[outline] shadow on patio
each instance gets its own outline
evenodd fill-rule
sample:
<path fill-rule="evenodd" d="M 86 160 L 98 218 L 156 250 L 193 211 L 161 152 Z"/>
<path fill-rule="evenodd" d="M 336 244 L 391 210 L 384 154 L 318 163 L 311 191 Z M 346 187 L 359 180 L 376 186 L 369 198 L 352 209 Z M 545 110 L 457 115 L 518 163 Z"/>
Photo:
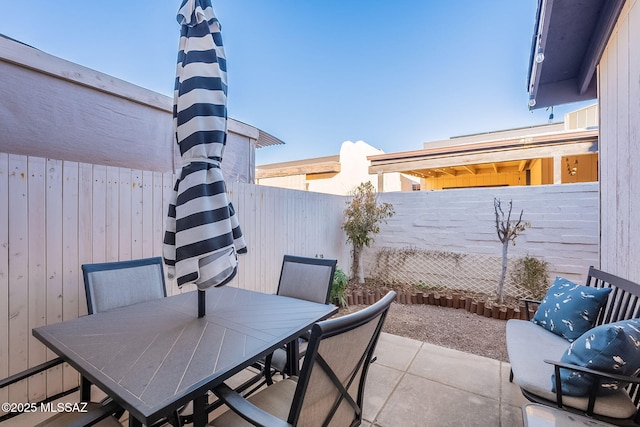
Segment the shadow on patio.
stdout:
<path fill-rule="evenodd" d="M 489 427 L 522 425 L 521 407 L 526 402 L 518 387 L 508 381 L 510 367 L 507 363 L 394 335 L 383 333 L 378 344 L 375 361 L 370 370 L 365 393 L 364 427 L 458 426 Z M 22 415 L 1 423 L 1 427 L 17 427 L 33 425 L 49 414 L 33 413 Z M 63 399 L 70 402 L 78 401 L 76 395 L 72 394 Z M 127 425 L 125 414 L 122 425 Z"/>

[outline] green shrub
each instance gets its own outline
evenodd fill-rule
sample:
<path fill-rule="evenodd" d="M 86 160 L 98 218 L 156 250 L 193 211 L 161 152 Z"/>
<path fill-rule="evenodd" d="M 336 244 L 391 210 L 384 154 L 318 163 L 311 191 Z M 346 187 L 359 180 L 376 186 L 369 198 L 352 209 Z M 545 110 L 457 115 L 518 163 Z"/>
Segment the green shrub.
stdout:
<path fill-rule="evenodd" d="M 337 301 L 340 307 L 347 307 L 347 302 L 345 296 L 346 289 L 348 284 L 348 278 L 344 271 L 338 268 L 337 268 L 334 273 L 331 292 L 330 297 L 330 301 L 333 302 Z"/>
<path fill-rule="evenodd" d="M 528 255 L 517 260 L 511 273 L 511 281 L 517 286 L 529 291 L 532 297 L 536 299 L 540 299 L 544 297 L 549 287 L 548 278 L 548 263 L 544 261 Z"/>

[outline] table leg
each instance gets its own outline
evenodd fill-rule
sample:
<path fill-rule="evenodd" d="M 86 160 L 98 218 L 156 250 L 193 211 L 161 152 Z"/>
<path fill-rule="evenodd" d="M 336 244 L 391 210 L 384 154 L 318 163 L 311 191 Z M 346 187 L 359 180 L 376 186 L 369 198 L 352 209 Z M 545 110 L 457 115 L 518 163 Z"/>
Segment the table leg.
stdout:
<path fill-rule="evenodd" d="M 193 427 L 205 427 L 208 421 L 208 415 L 206 411 L 207 402 L 207 398 L 206 394 L 194 399 L 193 404 Z"/>
<path fill-rule="evenodd" d="M 128 423 L 129 427 L 142 427 L 142 423 L 130 414 L 129 415 L 129 421 Z"/>

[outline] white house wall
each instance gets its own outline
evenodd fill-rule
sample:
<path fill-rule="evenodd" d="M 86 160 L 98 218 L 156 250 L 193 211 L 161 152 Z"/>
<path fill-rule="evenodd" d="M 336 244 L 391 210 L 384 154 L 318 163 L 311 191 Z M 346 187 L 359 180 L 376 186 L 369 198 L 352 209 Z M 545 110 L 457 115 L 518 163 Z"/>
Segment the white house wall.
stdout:
<path fill-rule="evenodd" d="M 363 141 L 343 141 L 339 155 L 339 172 L 308 172 L 320 169 L 316 164 L 309 162 L 305 171 L 305 166 L 299 167 L 295 174 L 280 176 L 271 176 L 259 178 L 258 183 L 262 185 L 338 195 L 348 195 L 359 185 L 364 182 L 371 182 L 376 190 L 385 192 L 398 191 L 411 191 L 413 182 L 417 182 L 397 173 L 388 173 L 383 175 L 383 190 L 379 189 L 378 174 L 369 174 L 370 161 L 366 158 L 369 156 L 383 154 L 383 151 L 375 148 Z M 275 164 L 264 171 L 273 172 Z"/>
<path fill-rule="evenodd" d="M 640 0 L 628 0 L 620 15 L 618 22 L 604 52 L 598 68 L 600 113 L 600 167 L 601 201 L 601 268 L 607 271 L 640 283 L 640 191 L 640 169 L 638 165 L 640 158 L 640 69 Z"/>
<path fill-rule="evenodd" d="M 265 186 L 269 186 L 297 190 L 307 190 L 306 175 L 302 174 L 292 175 L 266 178 L 262 178 L 259 180 L 259 184 Z"/>
<path fill-rule="evenodd" d="M 228 132 L 227 137 L 227 141 L 223 155 L 223 161 L 221 165 L 222 171 L 227 182 L 234 182 L 253 183 L 255 176 L 255 140 L 239 134 Z"/>
<path fill-rule="evenodd" d="M 181 167 L 180 155 L 173 136 L 172 98 L 48 54 L 39 50 L 0 36 L 0 73 L 2 80 L 0 93 L 0 152 L 159 172 L 168 172 Z M 229 132 L 222 170 L 231 181 L 254 182 L 254 151 L 259 130 L 229 118 L 228 124 Z M 167 82 L 169 88 L 174 84 Z"/>
<path fill-rule="evenodd" d="M 377 175 L 369 174 L 368 170 L 370 163 L 366 156 L 383 154 L 382 150 L 373 147 L 363 141 L 351 142 L 353 141 L 346 141 L 341 145 L 340 154 L 340 172 L 333 177 L 325 179 L 312 180 L 308 180 L 308 190 L 324 193 L 344 195 L 348 194 L 356 188 L 360 183 L 370 181 L 378 190 L 378 179 Z M 384 191 L 402 191 L 400 174 L 399 173 L 385 175 L 384 187 Z"/>
<path fill-rule="evenodd" d="M 168 171 L 172 169 L 173 137 L 171 112 L 135 102 L 122 97 L 86 87 L 71 81 L 6 62 L 0 61 L 0 72 L 3 77 L 3 83 L 0 87 L 0 127 L 2 131 L 0 138 L 0 151 L 18 154 L 37 154 L 42 157 L 59 158 L 82 162 L 160 171 Z"/>

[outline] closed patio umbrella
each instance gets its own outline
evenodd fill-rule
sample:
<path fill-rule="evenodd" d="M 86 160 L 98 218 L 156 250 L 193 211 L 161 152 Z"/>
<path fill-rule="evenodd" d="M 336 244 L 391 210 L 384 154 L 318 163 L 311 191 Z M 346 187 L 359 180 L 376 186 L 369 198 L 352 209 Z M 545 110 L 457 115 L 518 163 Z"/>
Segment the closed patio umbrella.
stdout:
<path fill-rule="evenodd" d="M 174 95 L 174 129 L 182 160 L 182 168 L 177 177 L 167 216 L 163 253 L 169 276 L 176 277 L 178 286 L 194 282 L 201 291 L 213 286 L 222 286 L 234 277 L 237 270 L 237 254 L 247 252 L 246 246 L 234 208 L 228 199 L 224 178 L 220 168 L 227 137 L 227 113 L 226 102 L 227 92 L 226 61 L 220 31 L 220 25 L 214 14 L 210 0 L 183 0 L 177 16 L 181 29 Z M 202 312 L 204 298 L 201 299 Z"/>

